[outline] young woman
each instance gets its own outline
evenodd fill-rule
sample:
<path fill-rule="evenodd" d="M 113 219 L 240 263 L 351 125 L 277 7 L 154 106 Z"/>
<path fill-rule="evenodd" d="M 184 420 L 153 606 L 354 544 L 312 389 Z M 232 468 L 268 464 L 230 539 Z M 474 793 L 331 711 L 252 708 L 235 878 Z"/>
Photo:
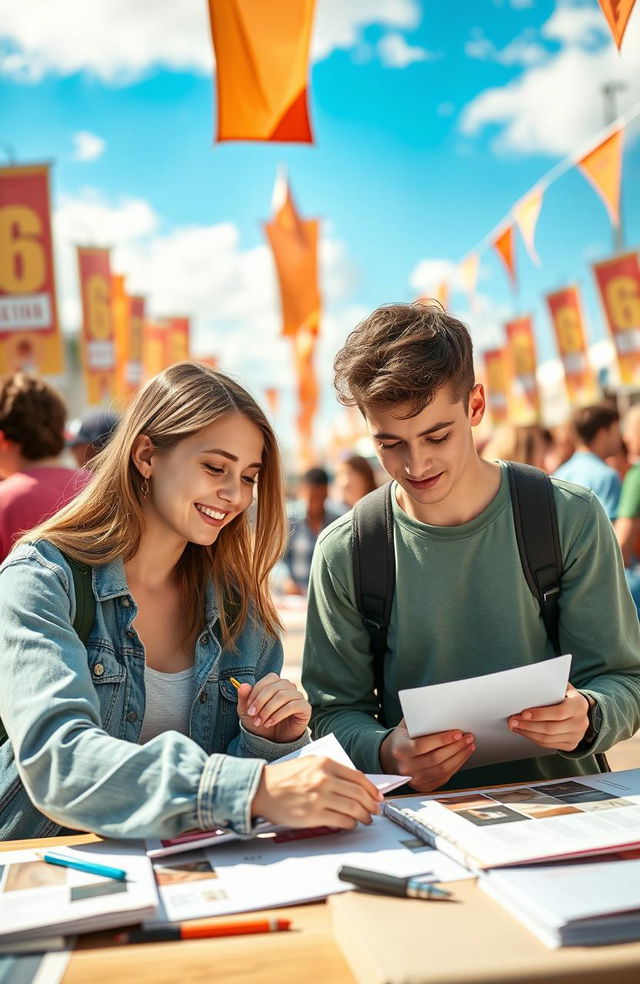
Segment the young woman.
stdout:
<path fill-rule="evenodd" d="M 279 677 L 282 659 L 278 620 L 267 589 L 268 575 L 284 544 L 284 519 L 278 446 L 264 413 L 244 389 L 226 376 L 194 363 L 181 363 L 153 378 L 131 405 L 97 463 L 93 480 L 73 503 L 23 538 L 0 568 L 0 714 L 9 737 L 0 748 L 0 838 L 55 836 L 64 827 L 118 837 L 171 837 L 190 829 L 223 826 L 248 835 L 257 816 L 292 825 L 328 825 L 347 829 L 377 813 L 379 793 L 362 774 L 324 759 L 307 757 L 280 764 L 265 764 L 306 743 L 310 707 L 294 685 Z M 69 558 L 86 566 L 95 600 L 95 619 L 85 647 L 74 628 L 76 597 Z M 258 489 L 255 529 L 252 534 L 246 511 Z"/>

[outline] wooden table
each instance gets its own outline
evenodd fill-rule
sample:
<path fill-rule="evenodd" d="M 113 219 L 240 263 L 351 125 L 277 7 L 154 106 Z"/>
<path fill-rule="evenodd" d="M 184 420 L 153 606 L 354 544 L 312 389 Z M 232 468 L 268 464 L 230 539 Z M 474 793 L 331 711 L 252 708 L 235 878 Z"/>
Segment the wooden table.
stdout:
<path fill-rule="evenodd" d="M 291 931 L 215 939 L 126 946 L 113 946 L 111 932 L 83 935 L 64 975 L 63 984 L 125 984 L 132 979 L 137 984 L 224 984 L 357 984 L 331 933 L 329 906 L 323 902 L 273 910 L 263 914 L 292 919 Z M 455 907 L 370 896 L 373 906 L 393 903 L 401 918 L 404 905 L 425 907 L 425 914 L 429 913 L 429 981 L 451 984 L 524 984 L 558 982 L 571 984 L 638 984 L 640 980 L 640 943 L 594 948 L 569 948 L 551 952 L 470 881 L 452 884 L 458 903 Z M 0 844 L 0 851 L 46 845 L 87 843 L 96 839 L 92 834 L 35 841 L 13 841 Z"/>

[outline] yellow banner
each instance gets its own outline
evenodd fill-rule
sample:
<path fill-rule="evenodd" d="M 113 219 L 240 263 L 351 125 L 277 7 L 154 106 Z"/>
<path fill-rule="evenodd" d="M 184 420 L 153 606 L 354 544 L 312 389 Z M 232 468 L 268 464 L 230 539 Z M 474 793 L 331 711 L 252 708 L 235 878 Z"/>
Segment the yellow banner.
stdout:
<path fill-rule="evenodd" d="M 623 130 L 619 129 L 576 163 L 578 167 L 599 195 L 606 207 L 613 225 L 619 226 L 620 185 L 621 181 L 623 141 Z"/>
<path fill-rule="evenodd" d="M 190 318 L 183 316 L 175 316 L 164 319 L 167 326 L 166 356 L 168 365 L 183 361 L 187 361 L 190 357 Z"/>
<path fill-rule="evenodd" d="M 88 404 L 99 405 L 111 400 L 115 394 L 115 349 L 112 308 L 112 284 L 110 266 L 110 250 L 102 248 L 77 247 L 83 319 L 81 341 Z"/>
<path fill-rule="evenodd" d="M 313 440 L 313 425 L 318 406 L 319 390 L 314 364 L 315 338 L 314 334 L 308 330 L 300 330 L 292 340 L 295 366 L 298 386 L 298 405 L 297 424 L 299 440 L 299 455 L 301 467 L 306 468 L 310 466 L 315 459 L 315 454 Z"/>
<path fill-rule="evenodd" d="M 167 367 L 167 326 L 163 323 L 147 320 L 144 325 L 143 334 L 143 378 L 145 382 L 152 378 Z"/>
<path fill-rule="evenodd" d="M 509 418 L 515 425 L 529 425 L 538 422 L 540 410 L 540 398 L 536 375 L 537 359 L 532 318 L 527 316 L 513 320 L 506 325 L 511 382 L 512 382 Z"/>
<path fill-rule="evenodd" d="M 483 355 L 486 376 L 487 396 L 487 405 L 490 415 L 493 425 L 506 421 L 509 415 L 509 375 L 505 349 L 499 348 L 485 351 Z"/>
<path fill-rule="evenodd" d="M 0 372 L 21 371 L 54 375 L 61 374 L 63 367 L 62 343 L 58 323 L 50 214 L 49 169 L 47 165 L 0 167 Z"/>
<path fill-rule="evenodd" d="M 315 0 L 209 0 L 209 11 L 216 58 L 216 80 L 218 115 L 217 141 L 242 140 L 312 142 L 307 103 L 308 58 Z"/>
<path fill-rule="evenodd" d="M 272 221 L 265 226 L 276 266 L 279 283 L 282 314 L 282 334 L 291 336 L 302 330 L 316 334 L 319 329 L 321 302 L 318 284 L 317 258 L 319 225 L 318 220 L 302 220 L 297 212 L 288 183 L 280 176 L 277 180 L 275 194 L 278 204 Z"/>
<path fill-rule="evenodd" d="M 640 266 L 638 260 L 638 254 L 634 252 L 616 257 L 594 265 L 594 272 L 606 320 L 615 345 L 621 380 L 624 385 L 640 385 Z"/>
<path fill-rule="evenodd" d="M 597 381 L 592 367 L 589 361 L 584 321 L 578 288 L 573 285 L 546 296 L 560 357 L 564 367 L 566 383 L 570 401 L 573 406 L 588 405 L 598 401 L 599 395 Z"/>

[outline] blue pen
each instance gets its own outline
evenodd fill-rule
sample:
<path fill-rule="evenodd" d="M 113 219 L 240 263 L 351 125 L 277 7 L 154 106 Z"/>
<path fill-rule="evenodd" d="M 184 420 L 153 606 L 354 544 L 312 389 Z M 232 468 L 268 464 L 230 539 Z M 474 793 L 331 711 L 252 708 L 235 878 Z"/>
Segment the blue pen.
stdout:
<path fill-rule="evenodd" d="M 51 852 L 46 852 L 40 856 L 45 862 L 71 868 L 85 872 L 121 881 L 125 881 L 127 877 L 127 873 L 122 869 L 82 860 L 78 858 Z"/>

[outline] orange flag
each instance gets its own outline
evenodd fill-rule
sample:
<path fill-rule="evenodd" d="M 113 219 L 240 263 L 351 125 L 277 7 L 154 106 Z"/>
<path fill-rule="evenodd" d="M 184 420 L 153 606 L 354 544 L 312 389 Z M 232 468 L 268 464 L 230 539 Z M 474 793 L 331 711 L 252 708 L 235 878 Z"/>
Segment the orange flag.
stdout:
<path fill-rule="evenodd" d="M 167 326 L 166 353 L 167 366 L 178 362 L 187 361 L 190 357 L 190 318 L 182 316 L 175 316 L 163 319 Z"/>
<path fill-rule="evenodd" d="M 264 226 L 270 243 L 278 275 L 282 313 L 282 335 L 293 336 L 302 328 L 314 334 L 319 330 L 321 301 L 318 284 L 317 255 L 319 224 L 318 220 L 304 220 L 298 215 L 288 182 L 282 173 L 276 180 L 274 191 L 274 215 L 272 221 Z"/>
<path fill-rule="evenodd" d="M 279 405 L 279 398 L 280 392 L 278 388 L 274 387 L 269 387 L 265 389 L 265 397 L 270 411 L 273 417 L 277 414 Z"/>
<path fill-rule="evenodd" d="M 528 425 L 537 423 L 540 409 L 540 398 L 536 375 L 537 359 L 532 317 L 524 316 L 510 322 L 505 326 L 508 340 L 508 352 L 512 383 L 510 418 L 515 425 Z"/>
<path fill-rule="evenodd" d="M 607 20 L 618 49 L 620 49 L 623 38 L 629 17 L 634 6 L 635 0 L 599 0 L 601 8 Z"/>
<path fill-rule="evenodd" d="M 589 362 L 585 328 L 578 287 L 570 286 L 547 295 L 546 299 L 552 320 L 558 348 L 564 368 L 569 398 L 572 405 L 585 405 L 596 402 L 598 398 L 598 387 L 594 371 Z"/>
<path fill-rule="evenodd" d="M 541 264 L 535 248 L 535 230 L 543 199 L 543 189 L 534 188 L 529 194 L 513 207 L 512 214 L 519 229 L 532 262 L 537 265 Z"/>
<path fill-rule="evenodd" d="M 83 362 L 87 389 L 87 400 L 90 405 L 101 404 L 115 395 L 115 351 L 112 306 L 112 281 L 110 267 L 110 250 L 105 248 L 77 247 L 83 318 L 82 337 Z"/>
<path fill-rule="evenodd" d="M 131 307 L 130 299 L 126 291 L 124 274 L 111 274 L 111 296 L 115 354 L 115 389 L 116 395 L 121 401 L 125 396 L 128 389 L 126 382 L 126 369 L 128 361 L 128 353 L 130 341 Z"/>
<path fill-rule="evenodd" d="M 619 129 L 577 162 L 578 166 L 600 196 L 608 211 L 613 225 L 617 226 L 619 222 L 619 209 L 623 140 L 623 130 Z"/>
<path fill-rule="evenodd" d="M 622 384 L 637 386 L 640 382 L 640 264 L 638 254 L 634 252 L 614 257 L 597 264 L 593 267 L 607 323 L 615 345 Z"/>
<path fill-rule="evenodd" d="M 417 302 L 427 304 L 433 300 L 437 301 L 445 310 L 448 309 L 449 301 L 449 285 L 447 281 L 440 281 L 431 292 L 424 294 L 417 298 Z"/>
<path fill-rule="evenodd" d="M 164 323 L 146 320 L 144 325 L 142 350 L 143 358 L 143 371 L 145 381 L 149 380 L 167 367 L 167 327 Z"/>
<path fill-rule="evenodd" d="M 216 59 L 216 79 L 218 114 L 217 140 L 252 140 L 313 143 L 307 103 L 308 58 L 315 0 L 209 0 L 209 12 Z"/>
<path fill-rule="evenodd" d="M 293 339 L 293 350 L 298 386 L 298 409 L 297 422 L 299 441 L 299 450 L 301 468 L 310 467 L 315 457 L 313 443 L 313 423 L 317 411 L 319 396 L 319 389 L 314 364 L 314 357 L 316 337 L 309 329 L 302 329 Z"/>
<path fill-rule="evenodd" d="M 515 286 L 516 282 L 514 242 L 514 232 L 513 225 L 510 225 L 498 236 L 493 240 L 492 244 L 498 253 L 504 264 L 513 285 Z"/>

